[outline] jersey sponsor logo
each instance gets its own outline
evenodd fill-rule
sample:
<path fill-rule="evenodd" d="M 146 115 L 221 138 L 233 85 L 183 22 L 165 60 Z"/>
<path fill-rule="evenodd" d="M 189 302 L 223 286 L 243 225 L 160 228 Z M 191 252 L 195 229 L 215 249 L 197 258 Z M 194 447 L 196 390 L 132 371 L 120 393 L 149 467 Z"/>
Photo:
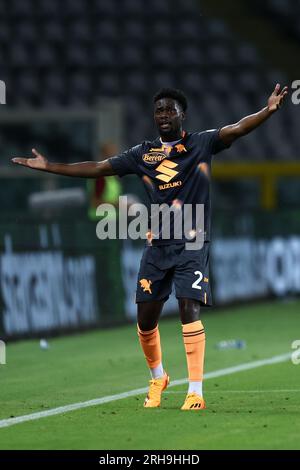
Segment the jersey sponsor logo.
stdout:
<path fill-rule="evenodd" d="M 180 187 L 182 185 L 182 181 L 178 180 L 180 181 L 176 181 L 172 183 L 168 183 L 161 185 L 157 186 L 159 187 L 159 190 L 163 190 L 172 188 L 176 187 Z"/>
<path fill-rule="evenodd" d="M 158 179 L 166 183 L 169 183 L 178 173 L 178 171 L 174 170 L 178 165 L 178 164 L 172 161 L 168 160 L 165 160 L 154 170 L 160 173 L 155 177 Z"/>
<path fill-rule="evenodd" d="M 172 150 L 173 147 L 172 146 L 164 145 L 160 146 L 162 147 L 156 148 L 152 148 L 151 147 L 150 152 L 162 152 L 166 154 L 167 155 L 169 155 Z"/>
<path fill-rule="evenodd" d="M 152 281 L 150 280 L 144 279 L 142 279 L 138 282 L 140 282 L 140 285 L 143 290 L 143 292 L 147 292 L 151 294 L 152 294 L 151 287 Z"/>
<path fill-rule="evenodd" d="M 150 153 L 148 153 L 144 154 L 142 158 L 145 163 L 150 164 L 152 165 L 162 161 L 163 160 L 167 157 L 167 155 L 161 151 L 155 151 L 151 152 L 150 150 Z"/>

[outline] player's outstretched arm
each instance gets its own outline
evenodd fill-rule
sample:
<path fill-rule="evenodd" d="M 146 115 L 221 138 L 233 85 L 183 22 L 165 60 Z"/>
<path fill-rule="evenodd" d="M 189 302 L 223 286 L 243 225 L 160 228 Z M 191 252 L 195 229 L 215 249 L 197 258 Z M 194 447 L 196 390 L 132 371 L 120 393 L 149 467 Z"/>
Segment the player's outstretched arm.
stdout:
<path fill-rule="evenodd" d="M 115 174 L 115 173 L 108 159 L 100 162 L 96 162 L 90 161 L 71 164 L 51 163 L 42 155 L 32 148 L 33 158 L 26 158 L 16 157 L 12 159 L 12 162 L 29 168 L 48 172 L 66 176 L 94 178 L 102 176 L 110 176 Z"/>
<path fill-rule="evenodd" d="M 220 131 L 220 136 L 222 140 L 226 145 L 230 145 L 232 143 L 237 139 L 247 134 L 259 126 L 264 122 L 275 112 L 279 109 L 283 103 L 285 98 L 288 93 L 288 87 L 285 86 L 280 92 L 280 84 L 277 84 L 273 92 L 269 98 L 267 106 L 260 111 L 254 114 L 248 116 L 242 119 L 238 122 L 234 124 L 224 127 Z"/>

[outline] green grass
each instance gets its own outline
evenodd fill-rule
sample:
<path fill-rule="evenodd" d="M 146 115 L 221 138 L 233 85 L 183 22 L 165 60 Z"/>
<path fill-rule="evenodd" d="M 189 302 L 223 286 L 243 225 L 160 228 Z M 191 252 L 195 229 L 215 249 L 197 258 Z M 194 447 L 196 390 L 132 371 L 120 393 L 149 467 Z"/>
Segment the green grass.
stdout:
<path fill-rule="evenodd" d="M 204 385 L 207 409 L 200 412 L 182 412 L 180 408 L 185 396 L 186 386 L 171 387 L 164 395 L 161 409 L 144 409 L 142 405 L 144 396 L 138 396 L 0 429 L 0 449 L 254 449 L 300 449 L 300 367 L 288 362 L 266 366 L 206 381 Z M 114 394 L 146 386 L 149 376 L 137 339 L 135 325 L 121 328 L 88 333 L 50 340 L 50 350 L 41 350 L 38 341 L 26 341 L 7 345 L 7 365 L 0 367 L 0 420 L 12 417 Z M 206 311 L 203 317 L 207 335 L 206 372 L 276 355 L 291 351 L 291 342 L 300 338 L 300 301 L 286 302 L 274 302 L 213 312 Z M 160 324 L 165 366 L 173 380 L 186 377 L 186 367 L 179 320 L 163 320 Z M 244 339 L 248 346 L 242 350 L 219 351 L 214 346 L 219 340 L 232 338 Z"/>

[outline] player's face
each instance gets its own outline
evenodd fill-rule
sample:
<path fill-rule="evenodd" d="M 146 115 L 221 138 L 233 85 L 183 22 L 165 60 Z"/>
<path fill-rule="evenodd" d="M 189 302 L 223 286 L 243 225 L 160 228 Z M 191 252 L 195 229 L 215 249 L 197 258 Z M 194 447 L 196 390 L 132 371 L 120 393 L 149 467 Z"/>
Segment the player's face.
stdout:
<path fill-rule="evenodd" d="M 162 139 L 168 139 L 169 141 L 178 139 L 181 137 L 182 127 L 182 123 L 185 117 L 181 107 L 178 102 L 173 99 L 169 98 L 164 98 L 155 102 L 154 111 L 154 119 L 160 135 Z"/>

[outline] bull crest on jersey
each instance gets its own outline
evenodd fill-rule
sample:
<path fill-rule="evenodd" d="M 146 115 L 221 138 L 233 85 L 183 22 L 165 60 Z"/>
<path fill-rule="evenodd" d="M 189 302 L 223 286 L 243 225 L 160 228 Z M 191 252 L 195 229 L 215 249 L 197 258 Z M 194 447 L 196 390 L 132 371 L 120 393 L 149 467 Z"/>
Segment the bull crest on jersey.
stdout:
<path fill-rule="evenodd" d="M 175 147 L 178 153 L 187 152 L 187 151 L 184 145 L 182 144 L 179 144 L 175 145 Z"/>

